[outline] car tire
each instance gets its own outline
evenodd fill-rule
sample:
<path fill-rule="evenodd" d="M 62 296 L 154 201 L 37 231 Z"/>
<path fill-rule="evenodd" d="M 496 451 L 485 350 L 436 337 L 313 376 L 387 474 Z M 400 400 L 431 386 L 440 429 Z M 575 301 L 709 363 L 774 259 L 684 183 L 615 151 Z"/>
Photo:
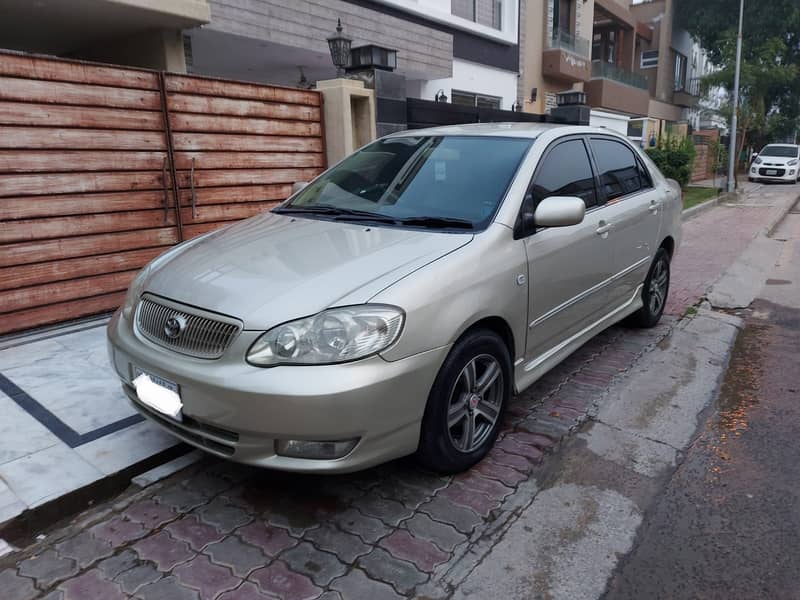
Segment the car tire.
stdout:
<path fill-rule="evenodd" d="M 509 351 L 502 339 L 491 330 L 477 329 L 466 334 L 454 345 L 444 362 L 431 389 L 423 418 L 419 446 L 415 457 L 424 466 L 439 473 L 450 474 L 465 471 L 484 458 L 496 440 L 505 409 L 512 396 L 512 371 Z"/>
<path fill-rule="evenodd" d="M 659 248 L 654 258 L 643 287 L 642 294 L 643 306 L 629 317 L 628 324 L 639 328 L 652 328 L 659 322 L 664 310 L 669 292 L 670 274 L 670 255 L 664 248 Z"/>

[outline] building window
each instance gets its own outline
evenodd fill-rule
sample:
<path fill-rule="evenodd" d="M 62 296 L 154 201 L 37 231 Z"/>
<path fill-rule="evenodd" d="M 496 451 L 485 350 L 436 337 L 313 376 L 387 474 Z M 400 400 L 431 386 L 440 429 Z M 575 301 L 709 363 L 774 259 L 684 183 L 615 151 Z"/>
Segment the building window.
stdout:
<path fill-rule="evenodd" d="M 616 64 L 617 60 L 617 29 L 602 29 L 594 33 L 592 47 L 592 60 Z"/>
<path fill-rule="evenodd" d="M 641 54 L 640 65 L 642 69 L 655 68 L 658 66 L 659 52 L 658 50 L 651 50 L 649 51 L 643 51 Z"/>
<path fill-rule="evenodd" d="M 496 29 L 501 30 L 502 24 L 503 0 L 451 0 L 451 14 L 458 17 L 483 25 Z"/>
<path fill-rule="evenodd" d="M 494 96 L 486 95 L 463 91 L 452 90 L 451 95 L 453 105 L 455 104 L 483 108 L 501 109 L 502 98 Z"/>
<path fill-rule="evenodd" d="M 679 53 L 675 53 L 674 74 L 674 91 L 683 91 L 686 87 L 687 63 L 687 57 Z"/>

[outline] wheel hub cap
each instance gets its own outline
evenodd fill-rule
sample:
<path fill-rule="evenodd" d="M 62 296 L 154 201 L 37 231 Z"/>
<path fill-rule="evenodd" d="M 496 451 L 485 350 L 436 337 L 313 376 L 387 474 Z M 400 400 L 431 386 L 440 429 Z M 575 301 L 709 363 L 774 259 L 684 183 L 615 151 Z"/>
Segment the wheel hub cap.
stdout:
<path fill-rule="evenodd" d="M 478 405 L 481 399 L 481 396 L 477 394 L 472 394 L 469 399 L 469 405 L 470 409 L 474 410 Z"/>

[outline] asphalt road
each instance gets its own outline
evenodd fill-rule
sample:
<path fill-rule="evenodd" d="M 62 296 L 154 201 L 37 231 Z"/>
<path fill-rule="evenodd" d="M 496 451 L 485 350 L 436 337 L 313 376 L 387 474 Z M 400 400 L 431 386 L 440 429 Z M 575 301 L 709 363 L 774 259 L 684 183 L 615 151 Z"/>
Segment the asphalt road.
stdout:
<path fill-rule="evenodd" d="M 783 248 L 756 301 L 739 314 L 745 318 L 745 327 L 738 338 L 718 401 L 708 412 L 698 435 L 655 507 L 648 511 L 631 553 L 622 560 L 605 596 L 609 599 L 671 598 L 779 599 L 800 598 L 800 464 L 800 307 L 800 212 L 790 213 L 772 237 L 783 242 Z"/>

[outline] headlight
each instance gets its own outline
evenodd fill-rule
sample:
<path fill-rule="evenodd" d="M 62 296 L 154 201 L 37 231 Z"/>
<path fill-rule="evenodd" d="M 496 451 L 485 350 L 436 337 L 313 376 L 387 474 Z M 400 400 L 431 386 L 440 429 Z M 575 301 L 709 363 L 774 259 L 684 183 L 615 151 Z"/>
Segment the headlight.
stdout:
<path fill-rule="evenodd" d="M 129 286 L 123 305 L 122 313 L 124 318 L 130 321 L 133 315 L 133 311 L 140 296 L 143 292 L 145 282 L 150 273 L 152 263 L 149 263 L 138 273 Z"/>
<path fill-rule="evenodd" d="M 392 306 L 367 304 L 358 306 L 329 309 L 313 316 L 286 323 L 276 327 L 259 337 L 246 354 L 248 362 L 258 366 L 331 364 L 352 361 L 378 353 L 392 344 L 401 332 L 405 315 L 401 309 Z"/>
<path fill-rule="evenodd" d="M 794 166 L 798 164 L 798 159 L 791 159 L 793 160 L 789 160 L 787 163 L 788 166 Z"/>
<path fill-rule="evenodd" d="M 758 157 L 754 160 L 755 164 L 762 164 L 762 161 L 760 157 Z"/>

